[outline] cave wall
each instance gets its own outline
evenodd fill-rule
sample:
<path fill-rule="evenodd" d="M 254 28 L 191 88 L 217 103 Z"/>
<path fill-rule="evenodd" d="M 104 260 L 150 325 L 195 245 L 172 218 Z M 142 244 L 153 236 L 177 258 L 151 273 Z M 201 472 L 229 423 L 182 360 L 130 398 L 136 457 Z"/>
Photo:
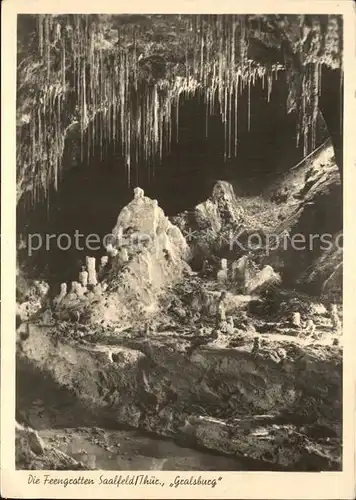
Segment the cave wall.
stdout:
<path fill-rule="evenodd" d="M 340 173 L 341 181 L 343 178 L 343 117 L 344 97 L 343 99 L 344 90 L 342 74 L 339 69 L 333 70 L 325 66 L 322 69 L 321 93 L 319 99 L 319 107 L 326 123 L 328 131 L 332 140 L 335 153 L 335 157 Z"/>

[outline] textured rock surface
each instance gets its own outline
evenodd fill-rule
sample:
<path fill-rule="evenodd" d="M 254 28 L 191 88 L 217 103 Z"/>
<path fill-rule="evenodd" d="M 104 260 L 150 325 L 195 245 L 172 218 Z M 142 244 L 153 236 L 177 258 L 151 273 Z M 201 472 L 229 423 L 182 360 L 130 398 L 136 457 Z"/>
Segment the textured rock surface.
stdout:
<path fill-rule="evenodd" d="M 282 220 L 275 228 L 275 233 L 280 234 L 287 229 L 290 239 L 295 234 L 301 234 L 305 236 L 307 244 L 305 251 L 294 249 L 289 244 L 288 251 L 275 250 L 267 259 L 273 266 L 279 261 L 283 261 L 282 268 L 287 269 L 290 276 L 297 277 L 297 282 L 305 288 L 311 290 L 315 293 L 321 293 L 326 286 L 325 292 L 341 298 L 342 278 L 342 197 L 339 172 L 335 162 L 334 150 L 329 140 L 326 143 L 299 165 L 295 167 L 282 178 L 266 189 L 265 195 L 280 203 Z M 329 278 L 332 282 L 332 294 L 325 283 Z M 324 235 L 325 240 L 321 246 L 317 236 Z M 312 234 L 316 238 L 310 243 L 309 239 Z M 339 271 L 334 274 L 336 267 Z"/>
<path fill-rule="evenodd" d="M 17 361 L 37 370 L 60 386 L 65 387 L 96 414 L 120 423 L 152 431 L 161 435 L 179 438 L 222 452 L 251 457 L 278 466 L 294 469 L 307 469 L 310 464 L 317 469 L 339 469 L 340 463 L 341 348 L 337 346 L 324 345 L 316 342 L 305 345 L 300 339 L 282 335 L 260 336 L 259 350 L 253 350 L 254 343 L 253 336 L 246 335 L 238 347 L 220 347 L 214 343 L 192 349 L 190 339 L 167 332 L 154 334 L 149 338 L 142 338 L 138 335 L 106 336 L 105 343 L 95 344 L 57 341 L 51 335 L 49 330 L 32 324 L 29 338 L 21 343 Z"/>
<path fill-rule="evenodd" d="M 16 316 L 22 321 L 27 321 L 38 312 L 39 312 L 45 303 L 49 292 L 49 285 L 42 281 L 35 280 L 28 283 L 19 286 L 19 281 L 17 281 L 18 286 L 17 291 Z"/>

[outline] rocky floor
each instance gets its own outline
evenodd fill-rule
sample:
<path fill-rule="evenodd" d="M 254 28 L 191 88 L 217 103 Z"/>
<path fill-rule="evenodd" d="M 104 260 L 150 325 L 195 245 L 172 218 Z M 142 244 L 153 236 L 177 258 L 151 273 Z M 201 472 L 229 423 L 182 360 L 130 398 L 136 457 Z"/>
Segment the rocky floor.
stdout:
<path fill-rule="evenodd" d="M 256 349 L 256 334 L 236 335 L 192 347 L 192 338 L 172 332 L 152 333 L 149 339 L 130 333 L 107 336 L 106 341 L 71 340 L 63 342 L 53 338 L 48 327 L 31 325 L 29 338 L 23 343 L 19 357 L 19 365 L 26 359 L 27 368 L 36 368 L 40 374 L 45 373 L 52 384 L 64 387 L 65 391 L 58 400 L 57 405 L 71 408 L 72 420 L 71 427 L 90 425 L 103 419 L 112 425 L 125 425 L 204 448 L 239 457 L 263 462 L 273 469 L 281 467 L 294 470 L 334 470 L 340 468 L 340 421 L 341 347 L 333 345 L 332 337 L 326 334 L 318 342 L 281 334 L 258 334 L 259 342 Z M 44 426 L 39 417 L 35 402 L 21 400 L 19 404 L 28 423 L 39 430 Z M 47 439 L 51 434 L 52 425 L 66 427 L 66 418 L 61 422 L 61 409 L 57 407 L 46 425 Z M 85 432 L 69 432 L 69 440 L 76 456 L 80 440 L 88 441 Z M 20 393 L 26 393 L 28 370 L 19 375 Z M 42 397 L 48 399 L 48 389 L 44 389 Z M 86 423 L 88 409 L 93 415 Z M 106 455 L 103 460 L 113 460 Z"/>
<path fill-rule="evenodd" d="M 66 454 L 72 457 L 87 469 L 114 470 L 245 470 L 247 466 L 243 462 L 231 457 L 201 451 L 177 444 L 171 440 L 148 436 L 141 431 L 115 430 L 105 429 L 96 427 L 92 428 L 78 427 L 80 428 L 45 429 L 39 432 L 40 437 L 47 443 Z"/>

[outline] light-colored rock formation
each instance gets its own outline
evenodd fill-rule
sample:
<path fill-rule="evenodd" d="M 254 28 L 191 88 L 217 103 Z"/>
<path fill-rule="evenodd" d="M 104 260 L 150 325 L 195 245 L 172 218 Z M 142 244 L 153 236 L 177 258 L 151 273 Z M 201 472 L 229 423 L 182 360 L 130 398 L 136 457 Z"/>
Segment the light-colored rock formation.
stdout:
<path fill-rule="evenodd" d="M 40 298 L 43 298 L 47 296 L 50 289 L 50 288 L 49 284 L 44 281 L 40 281 L 36 280 L 33 283 L 33 284 Z"/>
<path fill-rule="evenodd" d="M 233 334 L 235 329 L 234 320 L 231 316 L 227 318 L 227 326 L 228 324 L 227 333 L 229 334 Z"/>
<path fill-rule="evenodd" d="M 88 272 L 84 267 L 81 272 L 79 274 L 79 282 L 81 283 L 82 287 L 86 288 L 88 284 Z"/>
<path fill-rule="evenodd" d="M 228 280 L 228 276 L 227 259 L 221 259 L 221 261 L 220 265 L 221 265 L 220 269 L 217 273 L 217 280 L 220 285 L 224 285 L 226 284 Z"/>
<path fill-rule="evenodd" d="M 144 190 L 139 187 L 135 187 L 137 188 L 134 188 L 134 200 L 143 199 L 144 195 Z"/>
<path fill-rule="evenodd" d="M 67 283 L 61 283 L 60 288 L 60 292 L 58 298 L 59 302 L 60 301 L 65 298 L 68 292 L 67 287 Z"/>
<path fill-rule="evenodd" d="M 272 267 L 267 264 L 262 270 L 258 272 L 247 281 L 246 286 L 246 293 L 250 294 L 253 293 L 258 293 L 269 288 L 269 287 L 280 283 L 281 281 L 280 275 L 277 273 L 275 273 Z"/>
<path fill-rule="evenodd" d="M 120 251 L 116 248 L 113 248 L 110 253 L 110 256 L 113 258 L 117 256 L 119 252 Z"/>
<path fill-rule="evenodd" d="M 76 281 L 72 281 L 71 283 L 71 287 L 70 292 L 73 293 L 78 294 L 78 288 L 82 286 L 81 285 L 80 283 Z"/>
<path fill-rule="evenodd" d="M 245 255 L 241 257 L 238 260 L 233 262 L 231 267 L 232 269 L 232 280 L 237 283 L 242 285 L 244 287 L 248 278 L 248 257 L 249 256 Z"/>
<path fill-rule="evenodd" d="M 129 258 L 128 253 L 128 251 L 126 247 L 121 247 L 119 250 L 119 258 L 122 263 L 124 263 L 128 262 Z"/>
<path fill-rule="evenodd" d="M 26 291 L 25 295 L 26 299 L 21 301 L 16 301 L 16 315 L 23 321 L 28 321 L 32 317 L 37 314 L 46 303 L 48 298 L 48 293 L 50 288 L 48 284 L 43 281 L 39 281 L 35 280 L 35 281 L 25 284 L 24 287 Z"/>
<path fill-rule="evenodd" d="M 301 326 L 301 316 L 299 312 L 294 312 L 292 315 L 292 317 L 291 322 L 293 327 L 300 328 Z"/>
<path fill-rule="evenodd" d="M 336 333 L 340 333 L 341 331 L 341 324 L 338 311 L 338 307 L 337 304 L 331 304 L 330 307 L 330 315 L 331 321 L 333 328 Z"/>
<path fill-rule="evenodd" d="M 215 232 L 219 232 L 226 223 L 238 223 L 244 212 L 242 208 L 238 206 L 237 200 L 232 185 L 225 181 L 218 181 L 215 185 L 211 196 L 208 200 L 198 205 L 195 210 L 195 215 L 197 222 L 203 226 L 208 227 Z"/>
<path fill-rule="evenodd" d="M 91 312 L 91 319 L 95 322 L 107 321 L 116 322 L 134 314 L 140 315 L 151 314 L 156 310 L 155 304 L 161 291 L 167 286 L 181 279 L 184 271 L 190 269 L 185 260 L 189 254 L 189 248 L 180 230 L 171 224 L 161 208 L 154 201 L 138 192 L 138 196 L 133 199 L 119 214 L 116 225 L 112 231 L 113 239 L 108 253 L 117 252 L 117 258 L 112 260 L 109 271 L 105 276 L 105 282 L 109 285 L 113 280 L 116 284 L 112 291 L 108 287 L 105 303 L 101 300 Z M 117 237 L 120 233 L 122 237 L 119 244 Z"/>
<path fill-rule="evenodd" d="M 224 292 L 222 292 L 219 299 L 217 309 L 217 325 L 218 327 L 221 323 L 226 321 L 226 308 L 225 304 L 226 298 L 226 293 Z"/>
<path fill-rule="evenodd" d="M 305 324 L 305 328 L 304 329 L 306 334 L 311 335 L 313 335 L 315 332 L 315 325 L 313 320 L 309 318 L 306 322 Z"/>
<path fill-rule="evenodd" d="M 113 248 L 113 243 L 108 243 L 106 247 L 106 251 L 109 256 L 111 256 L 111 254 L 113 250 L 114 246 Z"/>
<path fill-rule="evenodd" d="M 80 283 L 77 283 L 76 290 L 76 294 L 79 298 L 83 298 L 84 297 L 86 292 L 87 292 L 87 288 L 83 287 Z"/>
<path fill-rule="evenodd" d="M 18 437 L 20 436 L 26 440 L 31 451 L 36 455 L 43 455 L 45 446 L 43 441 L 38 434 L 38 432 L 28 427 L 26 428 L 22 425 L 15 421 L 15 426 L 16 434 Z"/>
<path fill-rule="evenodd" d="M 86 259 L 86 265 L 88 273 L 88 285 L 96 286 L 97 282 L 96 264 L 96 260 L 95 257 L 91 257 L 87 256 Z"/>

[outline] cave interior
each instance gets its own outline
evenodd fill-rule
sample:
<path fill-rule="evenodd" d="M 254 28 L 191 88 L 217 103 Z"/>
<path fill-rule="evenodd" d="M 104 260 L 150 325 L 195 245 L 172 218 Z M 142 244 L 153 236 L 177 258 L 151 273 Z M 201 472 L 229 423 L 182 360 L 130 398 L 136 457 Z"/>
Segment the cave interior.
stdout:
<path fill-rule="evenodd" d="M 204 100 L 198 90 L 194 96 L 181 96 L 179 107 L 179 126 L 173 123 L 171 151 L 154 165 L 139 164 L 131 169 L 129 181 L 123 156 L 118 147 L 109 142 L 97 143 L 88 155 L 87 138 L 85 134 L 81 145 L 79 132 L 66 139 L 62 163 L 63 172 L 58 191 L 51 187 L 48 198 L 33 206 L 25 193 L 17 207 L 17 233 L 24 240 L 31 234 L 64 234 L 73 235 L 75 230 L 84 235 L 95 234 L 102 238 L 111 232 L 120 211 L 132 198 L 133 187 L 140 186 L 148 196 L 158 200 L 159 204 L 169 217 L 191 209 L 211 195 L 213 186 L 217 180 L 228 180 L 238 196 L 254 196 L 263 193 L 264 188 L 303 159 L 303 148 L 297 141 L 296 113 L 287 111 L 286 105 L 288 86 L 285 74 L 281 72 L 273 84 L 269 102 L 261 80 L 257 79 L 250 91 L 250 97 L 246 88 L 239 97 L 237 157 L 224 157 L 224 126 L 218 111 L 207 118 Z M 56 284 L 71 279 L 85 258 L 86 253 L 72 246 L 66 252 L 55 246 L 49 249 L 44 245 L 30 256 L 23 250 L 18 253 L 19 261 L 25 262 L 27 273 Z M 332 137 L 337 163 L 340 168 L 342 135 L 340 128 L 340 72 L 323 69 L 323 91 L 320 102 L 317 131 L 317 148 L 328 137 Z M 97 257 L 105 252 L 102 248 L 92 254 Z M 340 214 L 335 214 L 335 225 L 340 224 Z"/>

